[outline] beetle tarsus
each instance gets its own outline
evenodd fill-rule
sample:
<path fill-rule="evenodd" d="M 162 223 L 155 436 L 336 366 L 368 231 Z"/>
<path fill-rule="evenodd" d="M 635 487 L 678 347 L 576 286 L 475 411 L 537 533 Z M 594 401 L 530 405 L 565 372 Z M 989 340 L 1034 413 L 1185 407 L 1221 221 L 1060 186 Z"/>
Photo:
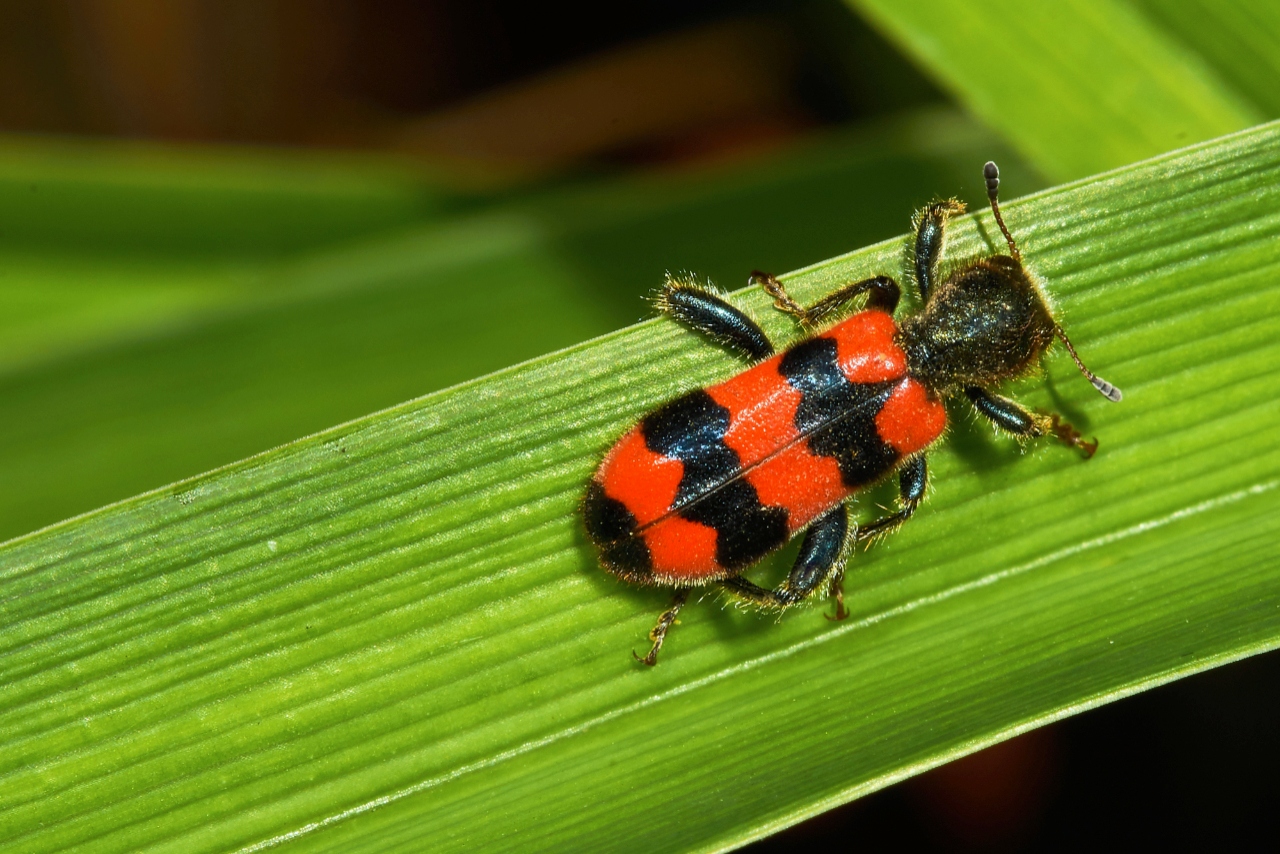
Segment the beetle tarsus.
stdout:
<path fill-rule="evenodd" d="M 1097 452 L 1099 444 L 1096 437 L 1088 441 L 1084 440 L 1083 435 L 1073 426 L 1056 413 L 1049 413 L 1051 431 L 1058 440 L 1069 447 L 1079 448 L 1085 460 L 1091 459 Z"/>
<path fill-rule="evenodd" d="M 648 654 L 642 658 L 632 649 L 633 656 L 639 661 L 651 667 L 656 664 L 658 654 L 672 625 L 676 622 L 679 613 L 688 597 L 688 590 L 680 590 L 674 597 L 668 609 L 661 614 L 656 624 L 649 634 L 649 638 L 653 645 Z"/>
<path fill-rule="evenodd" d="M 848 618 L 849 613 L 844 604 L 844 596 L 842 579 L 837 579 L 832 583 L 831 594 L 835 601 L 836 605 L 836 610 L 834 615 L 823 614 L 828 621 L 842 621 Z"/>

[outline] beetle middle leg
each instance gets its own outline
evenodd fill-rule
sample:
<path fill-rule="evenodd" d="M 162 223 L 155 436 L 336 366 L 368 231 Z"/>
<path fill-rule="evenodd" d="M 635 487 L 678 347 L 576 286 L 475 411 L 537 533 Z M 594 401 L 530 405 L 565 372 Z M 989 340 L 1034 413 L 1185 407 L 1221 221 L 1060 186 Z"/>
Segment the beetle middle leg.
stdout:
<path fill-rule="evenodd" d="M 773 345 L 759 325 L 744 313 L 707 289 L 693 282 L 669 276 L 655 302 L 660 310 L 688 327 L 705 335 L 717 343 L 754 360 L 765 359 L 774 353 Z"/>
<path fill-rule="evenodd" d="M 722 588 L 737 598 L 765 608 L 779 610 L 801 602 L 830 582 L 839 578 L 842 574 L 849 529 L 846 507 L 842 503 L 817 519 L 809 528 L 804 538 L 797 558 L 786 580 L 776 589 L 763 588 L 742 577 L 730 578 L 720 582 Z M 842 599 L 838 597 L 837 620 L 844 617 Z"/>
<path fill-rule="evenodd" d="M 899 472 L 899 508 L 896 512 L 859 527 L 855 537 L 859 543 L 893 531 L 910 519 L 924 497 L 928 478 L 926 457 L 922 454 L 909 459 Z"/>
<path fill-rule="evenodd" d="M 1078 430 L 1055 413 L 1041 414 L 1031 412 L 1009 398 L 993 394 L 980 387 L 966 388 L 966 394 L 977 411 L 1007 432 L 1019 437 L 1032 438 L 1051 434 L 1065 445 L 1079 449 L 1086 460 L 1096 453 L 1098 446 L 1097 440 L 1086 441 Z"/>
<path fill-rule="evenodd" d="M 811 328 L 817 326 L 848 302 L 864 294 L 869 294 L 866 307 L 881 310 L 891 314 L 895 311 L 900 298 L 900 288 L 892 278 L 885 276 L 878 276 L 844 285 L 808 307 L 802 306 L 791 297 L 782 282 L 772 275 L 759 271 L 754 271 L 749 278 L 749 284 L 759 285 L 772 297 L 776 308 L 796 318 L 804 328 Z"/>

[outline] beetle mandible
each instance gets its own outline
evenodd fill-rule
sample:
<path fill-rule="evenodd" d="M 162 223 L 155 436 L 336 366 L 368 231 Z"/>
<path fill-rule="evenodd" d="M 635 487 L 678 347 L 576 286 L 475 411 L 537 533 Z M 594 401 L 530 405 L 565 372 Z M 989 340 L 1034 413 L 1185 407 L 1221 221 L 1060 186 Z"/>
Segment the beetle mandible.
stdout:
<path fill-rule="evenodd" d="M 927 490 L 926 453 L 947 428 L 944 398 L 961 395 L 1000 429 L 1019 437 L 1055 436 L 1091 457 L 1097 447 L 1056 415 L 1035 413 L 991 390 L 1004 381 L 1031 373 L 1055 338 L 1061 341 L 1083 375 L 1108 399 L 1119 402 L 1122 392 L 1087 369 L 1054 316 L 1035 278 L 1027 271 L 998 206 L 999 169 L 990 161 L 983 168 L 991 208 L 1010 251 L 969 260 L 939 281 L 939 266 L 948 219 L 966 210 L 956 199 L 931 203 L 916 214 L 910 260 L 923 308 L 897 322 L 893 318 L 901 292 L 893 278 L 878 276 L 848 284 L 806 307 L 799 305 L 776 277 L 757 271 L 750 278 L 809 333 L 819 329 L 850 301 L 865 296 L 864 310 L 778 353 L 761 328 L 744 313 L 693 281 L 669 276 L 656 304 L 662 312 L 755 363 L 726 382 L 685 394 L 651 412 L 613 446 L 594 475 L 582 505 L 585 526 L 604 567 L 628 582 L 676 588 L 675 598 L 651 632 L 652 650 L 640 660 L 651 666 L 691 589 L 714 583 L 738 599 L 769 609 L 785 609 L 826 588 L 836 598 L 836 620 L 846 617 L 842 588 L 845 556 L 851 545 L 893 531 L 912 516 Z M 860 527 L 849 524 L 848 498 L 897 471 L 900 495 L 897 511 Z M 743 577 L 744 571 L 803 531 L 798 559 L 777 589 L 764 589 Z"/>

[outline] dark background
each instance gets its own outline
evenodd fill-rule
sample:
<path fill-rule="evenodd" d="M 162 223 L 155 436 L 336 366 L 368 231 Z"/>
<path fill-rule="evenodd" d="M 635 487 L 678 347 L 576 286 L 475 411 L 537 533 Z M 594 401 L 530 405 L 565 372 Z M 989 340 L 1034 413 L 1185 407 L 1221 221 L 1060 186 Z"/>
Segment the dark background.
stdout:
<path fill-rule="evenodd" d="M 87 2 L 0 3 L 0 130 L 10 132 L 391 151 L 431 165 L 463 206 L 500 193 L 630 171 L 710 163 L 786 146 L 877 115 L 946 100 L 910 63 L 837 3 L 649 2 L 590 19 L 544 3 L 385 0 L 95 0 Z M 850 849 L 885 843 L 917 850 L 1041 850 L 1152 845 L 1178 849 L 1255 845 L 1276 827 L 1270 780 L 1280 762 L 1274 711 L 1280 698 L 1280 659 L 1270 654 L 1199 675 L 1047 726 L 884 790 L 751 846 L 756 851 Z M 594 109 L 602 91 L 618 93 L 623 110 Z M 671 81 L 693 65 L 697 72 L 670 97 Z"/>

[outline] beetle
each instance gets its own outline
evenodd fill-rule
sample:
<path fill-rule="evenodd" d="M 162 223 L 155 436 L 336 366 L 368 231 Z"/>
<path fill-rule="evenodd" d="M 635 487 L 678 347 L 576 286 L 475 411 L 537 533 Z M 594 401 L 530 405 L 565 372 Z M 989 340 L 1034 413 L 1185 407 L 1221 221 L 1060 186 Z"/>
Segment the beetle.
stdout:
<path fill-rule="evenodd" d="M 777 309 L 795 318 L 809 336 L 779 353 L 753 319 L 692 279 L 669 276 L 656 302 L 661 312 L 754 363 L 726 382 L 686 393 L 649 413 L 611 448 L 591 480 L 581 508 L 586 530 L 605 568 L 627 582 L 675 588 L 675 597 L 650 634 L 651 651 L 637 660 L 652 666 L 691 589 L 715 584 L 737 599 L 771 610 L 785 609 L 825 589 L 836 599 L 836 619 L 846 618 L 842 586 L 846 554 L 852 545 L 891 532 L 910 519 L 926 494 L 926 454 L 947 429 L 945 398 L 962 395 L 999 429 L 1022 439 L 1052 434 L 1090 458 L 1098 447 L 1056 415 L 1033 412 L 991 390 L 1002 382 L 1032 373 L 1056 337 L 1082 373 L 1108 400 L 1121 401 L 1121 391 L 1086 368 L 1060 325 L 1005 224 L 998 203 L 999 169 L 990 161 L 983 167 L 989 203 L 1010 252 L 971 259 L 940 279 L 939 268 L 948 220 L 966 210 L 956 199 L 933 202 L 915 214 L 908 261 L 923 307 L 895 322 L 901 288 L 884 274 L 847 284 L 806 307 L 797 303 L 777 278 L 756 270 L 748 280 L 766 290 Z M 897 471 L 900 494 L 896 511 L 860 527 L 849 524 L 848 499 Z M 799 553 L 786 579 L 775 589 L 764 589 L 742 576 L 744 571 L 803 532 Z M 819 332 L 847 303 L 865 296 L 864 309 Z"/>

